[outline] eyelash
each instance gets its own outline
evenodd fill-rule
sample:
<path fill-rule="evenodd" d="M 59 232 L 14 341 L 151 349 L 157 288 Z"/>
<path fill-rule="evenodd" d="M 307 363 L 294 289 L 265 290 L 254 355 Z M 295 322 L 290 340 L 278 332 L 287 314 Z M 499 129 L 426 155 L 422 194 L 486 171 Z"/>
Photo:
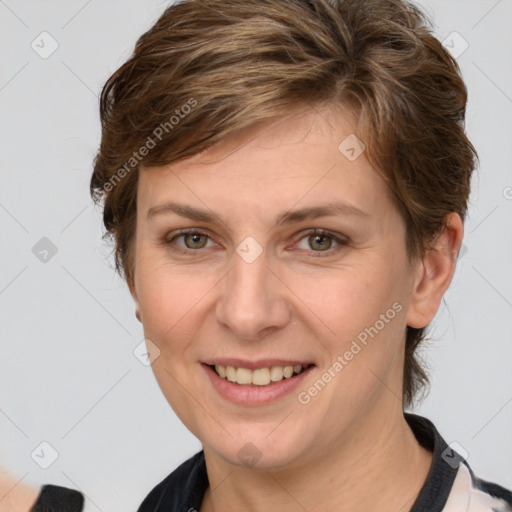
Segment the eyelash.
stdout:
<path fill-rule="evenodd" d="M 335 241 L 338 245 L 334 248 L 329 249 L 325 251 L 311 251 L 313 257 L 324 257 L 333 255 L 333 249 L 336 254 L 340 248 L 349 245 L 349 241 L 345 238 L 340 237 L 334 233 L 324 229 L 318 228 L 313 228 L 295 239 L 294 244 L 300 241 L 304 238 L 312 235 L 328 237 Z M 192 228 L 180 230 L 170 239 L 166 239 L 162 242 L 167 246 L 171 246 L 176 239 L 187 234 L 195 234 L 207 236 L 211 241 L 211 238 L 209 234 L 198 229 Z M 182 247 L 178 248 L 171 247 L 172 250 L 183 254 L 189 254 L 196 253 L 201 249 L 190 249 Z"/>

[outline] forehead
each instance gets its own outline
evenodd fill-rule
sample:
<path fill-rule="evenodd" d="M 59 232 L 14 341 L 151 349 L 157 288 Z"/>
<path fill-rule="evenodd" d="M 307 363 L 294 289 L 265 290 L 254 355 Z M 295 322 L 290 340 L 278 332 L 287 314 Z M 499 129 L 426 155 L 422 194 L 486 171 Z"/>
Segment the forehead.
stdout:
<path fill-rule="evenodd" d="M 304 155 L 309 152 L 313 157 L 318 157 L 319 153 L 329 149 L 338 155 L 339 138 L 355 132 L 357 128 L 358 118 L 354 110 L 346 106 L 330 104 L 322 107 L 315 107 L 305 106 L 296 110 L 285 116 L 280 116 L 273 119 L 266 119 L 252 124 L 231 134 L 207 149 L 184 161 L 182 166 L 178 163 L 174 170 L 196 166 L 198 168 L 227 159 L 245 158 L 250 153 L 251 159 L 257 152 L 263 160 L 265 156 L 275 159 L 278 153 L 285 159 L 293 161 L 297 154 Z"/>
<path fill-rule="evenodd" d="M 263 215 L 268 211 L 294 205 L 305 207 L 342 199 L 363 209 L 363 205 L 376 213 L 390 204 L 391 196 L 380 172 L 371 165 L 365 156 L 363 142 L 357 138 L 357 116 L 353 110 L 332 106 L 321 108 L 305 108 L 287 116 L 257 123 L 238 131 L 197 155 L 171 164 L 142 169 L 140 177 L 138 204 L 146 211 L 160 203 L 173 198 L 181 198 L 189 203 L 204 207 L 212 205 L 237 213 L 245 206 L 248 211 Z"/>

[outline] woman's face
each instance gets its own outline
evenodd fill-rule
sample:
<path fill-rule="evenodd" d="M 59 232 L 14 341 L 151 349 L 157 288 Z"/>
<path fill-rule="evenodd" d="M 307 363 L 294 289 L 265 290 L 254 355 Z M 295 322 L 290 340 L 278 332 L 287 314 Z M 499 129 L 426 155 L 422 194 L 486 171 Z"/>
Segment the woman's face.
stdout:
<path fill-rule="evenodd" d="M 130 288 L 138 306 L 146 338 L 158 348 L 152 367 L 164 395 L 181 420 L 209 451 L 232 463 L 261 467 L 288 467 L 336 452 L 346 440 L 382 427 L 380 421 L 391 412 L 401 411 L 403 349 L 407 324 L 422 327 L 411 303 L 412 293 L 421 275 L 421 263 L 408 266 L 405 244 L 405 226 L 382 178 L 370 165 L 354 137 L 355 121 L 347 110 L 306 110 L 279 121 L 267 122 L 244 131 L 192 159 L 142 170 L 138 190 L 134 285 Z M 305 372 L 289 378 L 285 366 L 310 365 Z M 234 367 L 226 370 L 233 382 L 216 374 L 210 364 Z"/>

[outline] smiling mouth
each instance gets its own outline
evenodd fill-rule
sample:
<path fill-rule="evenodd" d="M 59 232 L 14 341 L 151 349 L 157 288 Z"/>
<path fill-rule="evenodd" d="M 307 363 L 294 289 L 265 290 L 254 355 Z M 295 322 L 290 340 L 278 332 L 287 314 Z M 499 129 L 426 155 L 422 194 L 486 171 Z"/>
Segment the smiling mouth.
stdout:
<path fill-rule="evenodd" d="M 244 368 L 239 368 L 231 366 L 227 366 L 219 365 L 208 365 L 218 376 L 236 384 L 248 386 L 267 386 L 280 381 L 298 376 L 313 365 L 310 364 L 289 366 L 276 366 L 260 368 L 255 370 Z"/>

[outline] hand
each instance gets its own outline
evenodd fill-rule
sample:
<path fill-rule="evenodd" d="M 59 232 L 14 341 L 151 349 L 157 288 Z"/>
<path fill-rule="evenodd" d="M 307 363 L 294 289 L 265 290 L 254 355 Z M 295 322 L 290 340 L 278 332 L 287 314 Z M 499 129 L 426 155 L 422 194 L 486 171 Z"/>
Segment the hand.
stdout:
<path fill-rule="evenodd" d="M 37 488 L 31 487 L 22 483 L 19 478 L 16 478 L 11 475 L 4 469 L 0 469 L 0 512 L 29 512 L 36 501 L 40 490 Z"/>

